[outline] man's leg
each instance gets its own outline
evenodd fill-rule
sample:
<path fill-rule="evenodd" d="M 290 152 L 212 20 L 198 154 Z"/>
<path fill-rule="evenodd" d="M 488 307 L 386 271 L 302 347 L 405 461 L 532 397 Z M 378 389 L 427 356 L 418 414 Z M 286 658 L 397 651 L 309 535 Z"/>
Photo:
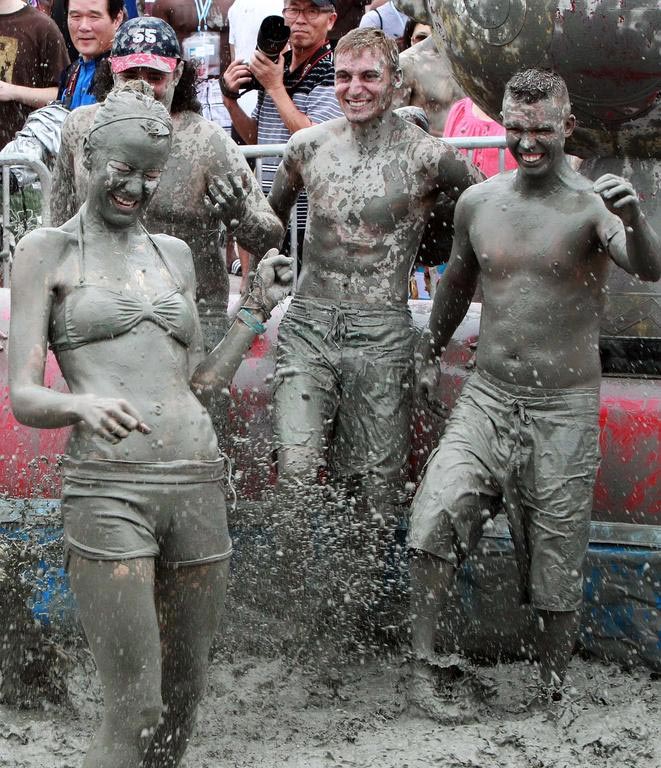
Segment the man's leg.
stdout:
<path fill-rule="evenodd" d="M 580 625 L 581 610 L 560 612 L 541 610 L 538 613 L 538 627 L 537 638 L 541 683 L 549 691 L 557 690 L 563 682 L 576 642 Z"/>
<path fill-rule="evenodd" d="M 558 696 L 576 641 L 580 625 L 583 590 L 583 567 L 588 545 L 594 484 L 598 462 L 598 390 L 585 393 L 562 394 L 548 397 L 542 413 L 536 413 L 527 428 L 530 433 L 527 439 L 534 445 L 534 454 L 522 488 L 527 508 L 530 555 L 530 590 L 532 602 L 538 613 L 537 647 L 543 695 L 554 692 Z"/>
<path fill-rule="evenodd" d="M 499 463 L 499 426 L 493 413 L 488 419 L 471 390 L 468 383 L 448 422 L 440 444 L 427 463 L 424 476 L 412 504 L 408 543 L 411 554 L 411 626 L 412 658 L 409 697 L 412 710 L 442 722 L 461 722 L 472 718 L 472 713 L 462 707 L 462 702 L 438 698 L 437 686 L 440 681 L 451 682 L 452 668 L 445 666 L 434 654 L 438 618 L 443 616 L 451 591 L 455 569 L 476 545 L 481 536 L 484 524 L 494 516 L 501 499 L 494 478 L 495 468 Z"/>
<path fill-rule="evenodd" d="M 410 564 L 411 596 L 410 610 L 411 628 L 411 647 L 415 659 L 430 661 L 434 658 L 438 619 L 443 610 L 451 589 L 455 572 L 455 568 L 453 564 L 420 550 L 412 550 Z"/>
<path fill-rule="evenodd" d="M 439 683 L 449 684 L 456 675 L 451 666 L 445 667 L 435 653 L 439 616 L 442 620 L 452 589 L 456 567 L 474 548 L 480 539 L 484 522 L 492 517 L 495 501 L 493 496 L 472 494 L 456 500 L 451 506 L 453 511 L 440 511 L 435 517 L 434 529 L 430 528 L 429 521 L 412 520 L 410 575 L 411 580 L 410 623 L 412 660 L 409 688 L 409 703 L 414 712 L 448 724 L 466 722 L 474 719 L 474 713 L 466 700 L 449 701 L 438 696 Z M 436 555 L 415 546 L 416 541 L 433 543 L 433 548 L 440 554 Z"/>
<path fill-rule="evenodd" d="M 319 522 L 323 515 L 323 490 L 317 481 L 319 470 L 325 459 L 327 436 L 336 408 L 337 396 L 332 366 L 325 367 L 323 331 L 286 318 L 280 328 L 278 363 L 281 374 L 276 373 L 277 384 L 274 395 L 274 435 L 277 446 L 278 481 L 272 506 L 270 534 L 277 554 L 277 574 L 273 581 L 273 602 L 285 606 L 291 628 L 305 646 L 316 637 L 319 627 L 319 591 L 322 581 L 318 575 L 321 554 L 316 549 Z"/>

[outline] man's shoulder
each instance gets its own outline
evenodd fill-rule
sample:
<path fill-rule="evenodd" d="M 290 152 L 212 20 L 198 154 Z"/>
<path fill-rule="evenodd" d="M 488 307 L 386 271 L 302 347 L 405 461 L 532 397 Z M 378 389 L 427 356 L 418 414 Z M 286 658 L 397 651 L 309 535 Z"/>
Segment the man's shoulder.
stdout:
<path fill-rule="evenodd" d="M 513 190 L 513 184 L 515 176 L 515 171 L 509 171 L 491 177 L 484 180 L 465 189 L 460 198 L 464 206 L 468 209 L 475 207 L 481 207 L 489 203 L 495 204 L 503 195 L 508 196 Z"/>
<path fill-rule="evenodd" d="M 48 16 L 29 5 L 26 6 L 15 12 L 4 14 L 0 14 L 0 32 L 6 34 L 16 34 L 24 30 L 29 30 L 34 36 L 35 32 L 38 36 L 45 31 L 54 28 L 59 31 L 57 26 L 53 20 Z"/>
<path fill-rule="evenodd" d="M 334 65 L 333 54 L 330 46 L 326 46 L 324 51 L 317 54 L 318 58 L 312 67 L 306 66 L 303 72 L 303 75 L 295 85 L 295 91 L 309 91 L 320 86 L 325 86 L 334 87 Z"/>
<path fill-rule="evenodd" d="M 360 27 L 376 27 L 381 28 L 382 26 L 380 15 L 376 10 L 370 10 L 365 13 L 362 18 L 360 22 Z"/>
<path fill-rule="evenodd" d="M 53 19 L 44 13 L 28 5 L 25 10 L 30 12 L 25 15 L 23 23 L 28 24 L 38 37 L 50 35 L 61 36 L 61 31 Z"/>
<path fill-rule="evenodd" d="M 288 144 L 291 151 L 297 152 L 302 151 L 317 154 L 326 151 L 328 143 L 333 141 L 339 137 L 342 133 L 347 124 L 346 118 L 340 117 L 320 123 L 298 131 L 290 137 Z"/>

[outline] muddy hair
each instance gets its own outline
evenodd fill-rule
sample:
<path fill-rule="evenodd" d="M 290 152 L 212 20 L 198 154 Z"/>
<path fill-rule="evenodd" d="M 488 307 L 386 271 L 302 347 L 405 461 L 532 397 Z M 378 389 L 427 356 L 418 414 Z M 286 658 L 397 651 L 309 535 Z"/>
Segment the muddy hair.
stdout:
<path fill-rule="evenodd" d="M 516 73 L 507 83 L 505 87 L 505 96 L 510 98 L 516 102 L 528 104 L 533 104 L 543 100 L 555 99 L 560 103 L 566 103 L 569 108 L 569 96 L 566 84 L 562 77 L 551 71 L 541 69 L 531 68 Z"/>
<path fill-rule="evenodd" d="M 143 81 L 137 80 L 121 84 L 111 91 L 95 113 L 93 121 L 86 138 L 86 143 L 89 148 L 94 147 L 95 132 L 99 129 L 112 124 L 134 119 L 141 121 L 147 134 L 156 139 L 167 137 L 170 139 L 172 134 L 172 122 L 169 113 L 165 107 L 153 97 L 153 90 L 150 85 Z"/>
<path fill-rule="evenodd" d="M 335 57 L 341 54 L 357 54 L 365 50 L 380 51 L 394 73 L 400 70 L 399 59 L 399 49 L 396 41 L 392 38 L 386 36 L 382 30 L 374 28 L 358 28 L 350 31 L 338 40 L 335 50 Z"/>
<path fill-rule="evenodd" d="M 195 65 L 191 62 L 185 60 L 182 75 L 174 91 L 170 114 L 176 114 L 187 111 L 202 114 L 202 108 L 197 96 L 196 86 L 197 82 L 197 71 Z M 93 94 L 98 102 L 102 102 L 113 89 L 114 81 L 109 59 L 103 59 L 97 66 L 94 78 Z"/>

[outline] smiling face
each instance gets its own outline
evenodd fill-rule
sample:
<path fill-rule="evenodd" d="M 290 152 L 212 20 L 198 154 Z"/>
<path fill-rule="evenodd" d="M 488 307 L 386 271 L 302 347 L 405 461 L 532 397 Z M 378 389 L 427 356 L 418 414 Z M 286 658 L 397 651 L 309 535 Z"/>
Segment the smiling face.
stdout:
<path fill-rule="evenodd" d="M 145 128 L 149 121 L 144 119 L 122 121 L 120 131 L 114 125 L 102 126 L 96 130 L 86 146 L 86 165 L 89 170 L 89 183 L 87 201 L 88 208 L 98 214 L 111 228 L 123 228 L 135 223 L 156 190 L 162 170 L 166 164 L 170 147 L 170 135 L 158 136 L 150 135 Z"/>
<path fill-rule="evenodd" d="M 121 11 L 114 20 L 109 16 L 108 7 L 108 0 L 70 0 L 67 19 L 68 28 L 74 46 L 85 60 L 90 60 L 109 50 L 112 44 L 115 34 L 123 18 Z"/>
<path fill-rule="evenodd" d="M 394 70 L 380 50 L 366 48 L 352 52 L 348 51 L 337 54 L 335 62 L 335 91 L 340 106 L 350 123 L 365 123 L 381 117 L 390 107 L 394 90 L 401 81 L 401 73 Z"/>
<path fill-rule="evenodd" d="M 507 146 L 517 162 L 520 171 L 528 176 L 543 176 L 557 168 L 564 160 L 564 147 L 566 138 L 572 134 L 575 124 L 575 117 L 569 113 L 569 104 L 554 98 L 546 98 L 531 104 L 517 101 L 506 95 L 503 104 L 503 124 L 506 130 Z"/>

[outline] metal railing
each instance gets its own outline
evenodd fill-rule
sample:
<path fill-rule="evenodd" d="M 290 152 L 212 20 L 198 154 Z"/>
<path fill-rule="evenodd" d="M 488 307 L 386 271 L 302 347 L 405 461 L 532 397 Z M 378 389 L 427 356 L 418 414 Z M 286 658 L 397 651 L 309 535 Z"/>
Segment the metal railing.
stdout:
<path fill-rule="evenodd" d="M 47 167 L 41 160 L 33 159 L 20 155 L 11 155 L 0 158 L 0 167 L 3 171 L 2 176 L 2 218 L 1 222 L 2 232 L 0 255 L 0 263 L 2 270 L 3 286 L 9 286 L 10 272 L 10 239 L 4 232 L 10 232 L 10 175 L 9 171 L 11 167 L 26 167 L 37 174 L 41 188 L 42 210 L 41 214 L 42 226 L 48 226 L 50 222 L 51 173 Z"/>
<path fill-rule="evenodd" d="M 42 202 L 41 220 L 43 226 L 48 226 L 50 221 L 51 174 L 44 162 L 19 155 L 15 155 L 0 158 L 0 168 L 26 167 L 36 173 L 40 182 Z M 494 148 L 499 150 L 499 171 L 505 170 L 505 151 L 506 145 L 504 137 L 474 137 L 472 138 L 448 138 L 443 140 L 452 146 L 468 150 L 468 157 L 472 161 L 475 149 Z M 261 159 L 267 157 L 281 157 L 284 153 L 287 144 L 275 144 L 271 145 L 252 145 L 239 147 L 245 158 L 257 160 L 256 174 L 261 183 Z M 0 223 L 3 230 L 10 231 L 10 173 L 2 173 L 2 219 Z M 10 255 L 9 240 L 3 233 L 0 260 L 4 285 L 9 286 Z M 297 209 L 295 205 L 290 216 L 290 230 L 291 252 L 296 254 L 297 246 Z"/>

